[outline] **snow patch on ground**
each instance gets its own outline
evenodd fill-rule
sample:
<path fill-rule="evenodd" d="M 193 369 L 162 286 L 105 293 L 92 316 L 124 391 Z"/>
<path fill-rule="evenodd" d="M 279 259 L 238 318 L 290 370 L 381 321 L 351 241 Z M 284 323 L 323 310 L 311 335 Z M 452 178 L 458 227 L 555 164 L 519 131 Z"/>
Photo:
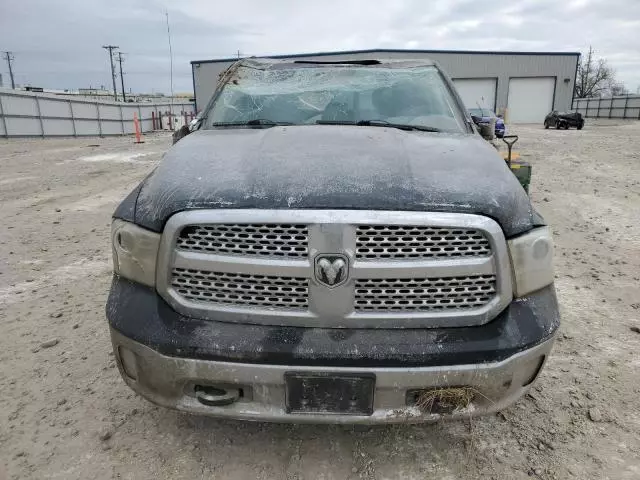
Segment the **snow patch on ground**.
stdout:
<path fill-rule="evenodd" d="M 0 288 L 0 304 L 5 305 L 23 301 L 30 291 L 54 283 L 61 283 L 73 281 L 86 277 L 102 274 L 107 272 L 111 267 L 111 263 L 105 260 L 80 260 L 45 273 L 40 277 L 33 281 L 16 283 L 16 284 Z"/>
<path fill-rule="evenodd" d="M 79 157 L 75 160 L 86 162 L 108 162 L 125 163 L 144 158 L 145 157 L 157 154 L 159 152 L 114 152 L 112 153 L 106 153 Z"/>
<path fill-rule="evenodd" d="M 20 177 L 16 177 L 8 178 L 0 180 L 0 185 L 6 185 L 13 184 L 17 182 L 20 182 L 30 180 L 37 178 L 38 177 L 32 176 L 18 176 Z"/>
<path fill-rule="evenodd" d="M 123 191 L 119 189 L 98 195 L 94 197 L 85 198 L 67 205 L 65 208 L 66 210 L 81 211 L 94 211 L 106 205 L 115 204 L 121 201 L 126 197 L 127 191 Z"/>

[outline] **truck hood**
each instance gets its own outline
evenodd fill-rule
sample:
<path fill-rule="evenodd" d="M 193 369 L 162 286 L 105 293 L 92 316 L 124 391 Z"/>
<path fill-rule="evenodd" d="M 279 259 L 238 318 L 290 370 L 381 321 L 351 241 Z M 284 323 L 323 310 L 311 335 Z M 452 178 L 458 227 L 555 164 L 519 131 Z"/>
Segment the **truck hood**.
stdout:
<path fill-rule="evenodd" d="M 482 214 L 499 222 L 508 237 L 532 228 L 533 212 L 527 195 L 493 147 L 477 135 L 432 133 L 376 127 L 318 125 L 314 126 L 280 126 L 258 129 L 222 129 L 198 131 L 184 138 L 169 150 L 158 167 L 141 185 L 135 209 L 135 223 L 152 230 L 161 232 L 168 217 L 177 212 L 190 209 L 254 208 L 263 209 L 348 209 L 452 212 Z"/>

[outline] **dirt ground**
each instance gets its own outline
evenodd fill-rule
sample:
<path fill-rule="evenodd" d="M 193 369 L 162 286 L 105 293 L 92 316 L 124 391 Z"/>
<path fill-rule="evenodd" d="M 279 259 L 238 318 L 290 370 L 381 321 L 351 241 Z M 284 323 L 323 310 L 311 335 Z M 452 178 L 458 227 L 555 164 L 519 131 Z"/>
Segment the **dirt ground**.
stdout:
<path fill-rule="evenodd" d="M 598 126 L 591 122 L 581 131 L 544 130 L 539 126 L 521 126 L 514 130 L 522 137 L 516 148 L 534 165 L 532 200 L 553 228 L 556 244 L 556 283 L 564 321 L 554 352 L 532 393 L 499 415 L 465 421 L 413 426 L 404 425 L 384 427 L 306 426 L 234 422 L 192 416 L 156 407 L 133 394 L 120 379 L 111 351 L 104 309 L 111 273 L 109 236 L 110 216 L 118 201 L 158 163 L 171 141 L 167 134 L 148 136 L 144 145 L 134 145 L 131 138 L 38 140 L 0 140 L 0 193 L 2 228 L 0 236 L 0 477 L 38 479 L 196 479 L 457 479 L 461 478 L 640 479 L 640 333 L 631 329 L 640 327 L 640 123 Z"/>

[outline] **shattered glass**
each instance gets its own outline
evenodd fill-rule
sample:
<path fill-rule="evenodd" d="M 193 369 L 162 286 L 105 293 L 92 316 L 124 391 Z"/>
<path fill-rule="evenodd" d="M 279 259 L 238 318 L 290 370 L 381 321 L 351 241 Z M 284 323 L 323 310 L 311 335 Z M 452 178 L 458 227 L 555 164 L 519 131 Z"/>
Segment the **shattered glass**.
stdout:
<path fill-rule="evenodd" d="M 221 124 L 255 122 L 259 119 L 263 125 L 282 123 L 300 125 L 337 122 L 347 124 L 373 120 L 378 122 L 422 126 L 449 132 L 464 132 L 464 118 L 440 74 L 434 66 L 392 68 L 345 65 L 284 67 L 276 68 L 257 68 L 247 65 L 240 67 L 224 79 L 225 84 L 207 113 L 205 128 L 213 128 Z"/>

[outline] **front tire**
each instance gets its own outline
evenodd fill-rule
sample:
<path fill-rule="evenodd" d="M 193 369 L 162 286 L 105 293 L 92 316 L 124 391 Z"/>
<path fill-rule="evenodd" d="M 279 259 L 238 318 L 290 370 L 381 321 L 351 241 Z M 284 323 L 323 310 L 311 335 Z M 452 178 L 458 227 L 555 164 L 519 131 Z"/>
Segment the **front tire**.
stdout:
<path fill-rule="evenodd" d="M 557 130 L 560 129 L 561 123 L 557 121 L 556 120 L 555 127 Z"/>
<path fill-rule="evenodd" d="M 544 122 L 544 127 L 545 129 L 549 129 L 549 125 L 547 121 Z"/>

